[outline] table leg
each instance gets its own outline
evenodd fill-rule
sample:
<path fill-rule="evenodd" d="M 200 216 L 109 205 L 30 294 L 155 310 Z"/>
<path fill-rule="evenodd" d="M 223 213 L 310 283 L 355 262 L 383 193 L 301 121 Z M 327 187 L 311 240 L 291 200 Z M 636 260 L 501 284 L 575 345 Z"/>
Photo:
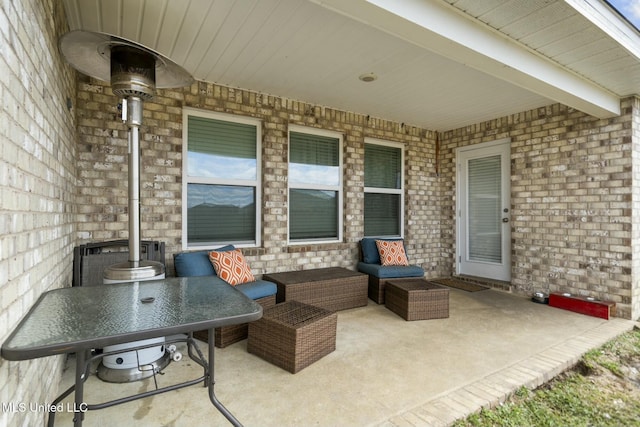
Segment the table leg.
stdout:
<path fill-rule="evenodd" d="M 215 396 L 214 387 L 215 383 L 214 374 L 214 361 L 215 339 L 215 329 L 212 328 L 208 330 L 208 346 L 209 352 L 208 371 L 208 388 L 210 400 L 217 409 L 235 426 L 242 427 L 242 425 Z"/>
<path fill-rule="evenodd" d="M 78 409 L 84 407 L 83 396 L 84 384 L 86 372 L 85 360 L 86 358 L 87 352 L 83 350 L 76 352 L 76 361 L 75 384 L 75 405 L 74 409 L 75 411 L 73 420 L 74 422 L 74 427 L 82 427 L 84 416 L 84 412 Z"/>

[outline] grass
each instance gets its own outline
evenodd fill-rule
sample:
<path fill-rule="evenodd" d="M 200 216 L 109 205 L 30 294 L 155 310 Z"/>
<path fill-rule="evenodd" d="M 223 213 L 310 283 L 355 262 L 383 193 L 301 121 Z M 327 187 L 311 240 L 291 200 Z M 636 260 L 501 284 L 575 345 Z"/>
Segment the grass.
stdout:
<path fill-rule="evenodd" d="M 575 368 L 564 373 L 548 383 L 534 390 L 530 390 L 524 387 L 520 389 L 506 402 L 500 406 L 489 410 L 483 410 L 455 423 L 453 427 L 481 427 L 498 426 L 503 427 L 544 426 L 569 426 L 573 427 L 586 426 L 618 427 L 623 426 L 640 426 L 640 329 L 637 328 L 620 336 L 601 347 L 585 354 Z"/>

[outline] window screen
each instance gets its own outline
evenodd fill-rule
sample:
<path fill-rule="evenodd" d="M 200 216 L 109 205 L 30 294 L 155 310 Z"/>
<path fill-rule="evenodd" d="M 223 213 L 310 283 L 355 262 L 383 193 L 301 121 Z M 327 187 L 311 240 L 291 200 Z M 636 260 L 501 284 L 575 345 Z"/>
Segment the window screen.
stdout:
<path fill-rule="evenodd" d="M 200 246 L 217 246 L 230 243 L 241 244 L 257 244 L 259 232 L 257 219 L 259 210 L 258 189 L 259 172 L 258 167 L 258 125 L 215 118 L 205 113 L 201 115 L 195 113 L 187 115 L 187 145 L 185 167 L 187 172 L 185 198 L 182 206 L 186 206 L 185 227 L 187 247 Z"/>
<path fill-rule="evenodd" d="M 402 236 L 403 209 L 403 177 L 402 166 L 403 156 L 401 146 L 383 144 L 365 143 L 365 164 L 364 225 L 365 236 Z"/>
<path fill-rule="evenodd" d="M 340 238 L 341 192 L 341 172 L 340 139 L 336 137 L 292 131 L 290 132 L 289 163 L 289 237 L 290 241 L 336 240 Z"/>

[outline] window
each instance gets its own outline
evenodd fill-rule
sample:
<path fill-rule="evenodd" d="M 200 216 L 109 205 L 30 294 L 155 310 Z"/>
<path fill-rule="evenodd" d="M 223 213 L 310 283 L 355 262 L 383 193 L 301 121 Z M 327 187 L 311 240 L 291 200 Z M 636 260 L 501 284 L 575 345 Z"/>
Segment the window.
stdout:
<path fill-rule="evenodd" d="M 183 150 L 184 169 L 183 196 L 183 248 L 214 247 L 226 244 L 253 246 L 259 245 L 260 227 L 260 156 L 259 143 L 261 136 L 260 121 L 217 114 L 190 109 L 185 109 L 183 138 L 185 142 Z"/>
<path fill-rule="evenodd" d="M 364 234 L 371 237 L 382 236 L 403 236 L 403 180 L 403 149 L 401 144 L 365 139 L 365 178 L 364 201 Z"/>
<path fill-rule="evenodd" d="M 301 242 L 332 242 L 342 240 L 342 136 L 336 133 L 292 126 L 289 133 L 289 241 L 294 243 Z"/>

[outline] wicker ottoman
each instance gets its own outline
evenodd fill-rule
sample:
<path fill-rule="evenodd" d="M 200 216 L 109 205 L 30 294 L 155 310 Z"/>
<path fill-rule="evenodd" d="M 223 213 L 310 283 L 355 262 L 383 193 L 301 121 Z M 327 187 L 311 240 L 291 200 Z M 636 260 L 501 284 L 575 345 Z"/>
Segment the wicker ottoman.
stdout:
<path fill-rule="evenodd" d="M 337 319 L 337 314 L 328 310 L 295 301 L 291 301 L 278 304 L 264 310 L 262 319 L 249 323 L 247 351 L 258 356 L 292 373 L 296 373 L 335 350 Z"/>
<path fill-rule="evenodd" d="M 387 308 L 402 317 L 407 321 L 416 320 L 423 320 L 449 317 L 449 291 L 448 289 L 422 279 L 407 280 L 397 281 L 398 282 L 390 281 L 386 283 L 385 296 L 385 304 Z"/>
<path fill-rule="evenodd" d="M 215 346 L 219 348 L 224 348 L 230 345 L 245 339 L 248 335 L 248 323 L 243 324 L 232 325 L 216 328 L 215 329 Z M 264 309 L 275 305 L 276 301 L 275 295 L 264 297 L 256 300 Z M 207 329 L 202 331 L 197 331 L 193 333 L 194 338 L 198 339 L 204 342 L 208 342 L 208 333 Z"/>
<path fill-rule="evenodd" d="M 277 303 L 294 300 L 330 310 L 337 311 L 368 305 L 368 275 L 339 267 L 326 268 L 265 274 L 262 279 L 276 283 L 278 289 L 276 299 Z"/>

